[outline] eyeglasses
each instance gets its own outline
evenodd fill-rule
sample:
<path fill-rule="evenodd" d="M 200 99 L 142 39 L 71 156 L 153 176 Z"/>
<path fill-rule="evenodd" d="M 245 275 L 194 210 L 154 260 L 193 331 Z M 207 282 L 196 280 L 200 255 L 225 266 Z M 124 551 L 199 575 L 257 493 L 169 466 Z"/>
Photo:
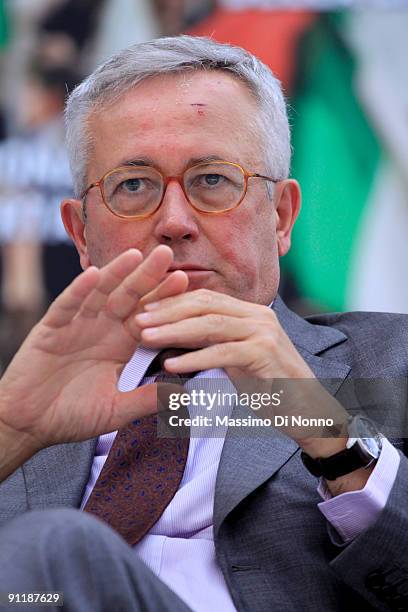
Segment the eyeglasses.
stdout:
<path fill-rule="evenodd" d="M 186 169 L 182 175 L 166 177 L 153 167 L 149 166 L 130 165 L 116 168 L 106 173 L 102 178 L 88 186 L 81 196 L 84 200 L 91 188 L 99 187 L 103 202 L 114 215 L 124 218 L 142 219 L 153 215 L 161 205 L 169 182 L 173 180 L 178 182 L 189 204 L 196 210 L 205 214 L 217 214 L 224 213 L 239 206 L 246 195 L 249 178 L 260 178 L 275 183 L 279 181 L 269 177 L 247 171 L 236 163 L 221 161 L 213 161 L 198 164 Z"/>

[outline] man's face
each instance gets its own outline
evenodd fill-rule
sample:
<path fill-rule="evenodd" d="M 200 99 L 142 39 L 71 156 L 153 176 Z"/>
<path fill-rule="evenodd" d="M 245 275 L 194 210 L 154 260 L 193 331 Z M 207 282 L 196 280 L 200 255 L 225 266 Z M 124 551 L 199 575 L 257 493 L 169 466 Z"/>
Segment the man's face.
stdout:
<path fill-rule="evenodd" d="M 290 246 L 290 233 L 298 208 L 299 201 L 297 184 L 293 181 L 283 181 L 274 188 L 273 200 L 269 198 L 264 179 L 249 179 L 247 195 L 239 207 L 226 213 L 214 216 L 201 214 L 190 206 L 177 182 L 170 181 L 161 207 L 149 219 L 129 220 L 116 217 L 103 204 L 98 187 L 91 189 L 87 198 L 87 222 L 82 224 L 79 201 L 65 201 L 62 208 L 65 225 L 76 243 L 84 269 L 91 264 L 101 267 L 127 248 L 135 247 L 147 255 L 159 244 L 167 244 L 174 251 L 174 268 L 188 268 L 189 290 L 205 287 L 249 301 L 267 304 L 276 296 L 279 280 L 278 255 L 284 254 Z M 88 183 L 94 182 L 107 172 L 132 160 L 145 160 L 168 177 L 179 175 L 196 160 L 209 156 L 239 164 L 250 172 L 267 173 L 261 154 L 260 136 L 251 129 L 257 105 L 246 87 L 233 77 L 218 71 L 201 71 L 149 79 L 128 92 L 113 106 L 93 115 L 91 119 L 93 146 L 88 168 Z"/>

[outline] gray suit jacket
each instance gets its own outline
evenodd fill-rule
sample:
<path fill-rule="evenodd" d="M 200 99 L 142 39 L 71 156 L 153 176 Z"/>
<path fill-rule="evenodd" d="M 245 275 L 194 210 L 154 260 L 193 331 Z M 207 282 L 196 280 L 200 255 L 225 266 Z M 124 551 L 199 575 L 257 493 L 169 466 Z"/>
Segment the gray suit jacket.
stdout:
<path fill-rule="evenodd" d="M 318 509 L 317 479 L 310 475 L 301 464 L 299 446 L 273 428 L 270 435 L 258 438 L 244 437 L 230 427 L 225 443 L 218 472 L 214 509 L 214 535 L 218 561 L 238 610 L 247 612 L 288 611 L 335 611 L 357 606 L 359 610 L 408 610 L 408 539 L 408 461 L 402 453 L 398 475 L 386 507 L 374 525 L 348 545 L 344 545 Z M 408 370 L 408 316 L 359 313 L 326 315 L 305 320 L 290 312 L 278 297 L 274 308 L 284 329 L 314 372 L 333 394 L 337 394 L 346 378 L 406 378 Z M 92 463 L 96 440 L 54 446 L 38 453 L 0 485 L 0 525 L 27 510 L 64 506 L 79 507 Z M 392 440 L 404 452 L 404 440 Z M 247 414 L 246 409 L 237 407 L 236 416 Z"/>

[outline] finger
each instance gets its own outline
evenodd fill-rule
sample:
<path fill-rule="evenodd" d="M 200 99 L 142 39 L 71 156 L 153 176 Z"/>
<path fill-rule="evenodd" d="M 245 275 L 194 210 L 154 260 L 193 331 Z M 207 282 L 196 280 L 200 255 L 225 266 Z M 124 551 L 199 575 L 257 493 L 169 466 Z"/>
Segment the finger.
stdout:
<path fill-rule="evenodd" d="M 212 345 L 216 343 L 243 340 L 254 334 L 262 322 L 246 319 L 243 326 L 242 319 L 218 314 L 211 314 L 204 316 L 191 318 L 153 328 L 146 328 L 141 331 L 141 338 L 143 345 L 153 348 L 160 348 L 168 346 L 190 348 L 194 348 Z"/>
<path fill-rule="evenodd" d="M 87 298 L 81 308 L 81 315 L 87 317 L 95 317 L 99 313 L 106 303 L 109 296 L 120 284 L 143 260 L 143 256 L 141 252 L 135 249 L 130 249 L 120 255 L 107 265 L 100 269 L 100 279 L 98 285 Z"/>
<path fill-rule="evenodd" d="M 217 313 L 221 315 L 228 315 L 241 318 L 246 317 L 255 317 L 261 319 L 269 319 L 275 315 L 269 307 L 246 302 L 225 294 L 207 290 L 198 290 L 169 298 L 163 299 L 157 303 L 150 303 L 145 305 L 145 312 L 137 315 L 136 320 L 141 327 L 154 326 L 212 313 Z"/>
<path fill-rule="evenodd" d="M 172 393 L 179 393 L 183 391 L 183 387 L 179 385 L 167 383 L 151 383 L 128 392 L 116 392 L 114 399 L 114 407 L 112 421 L 109 423 L 110 431 L 117 429 L 129 423 L 133 420 L 148 415 L 157 413 L 162 407 L 167 408 L 169 395 Z"/>
<path fill-rule="evenodd" d="M 176 271 L 171 274 L 155 289 L 147 294 L 139 301 L 138 308 L 143 308 L 143 305 L 150 299 L 155 300 L 159 295 L 166 296 L 174 295 L 187 290 L 188 284 L 188 278 L 186 274 L 181 271 Z M 127 329 L 134 338 L 139 341 L 140 339 L 140 328 L 134 316 L 132 316 L 127 319 L 126 324 Z"/>
<path fill-rule="evenodd" d="M 144 307 L 145 304 L 183 293 L 188 289 L 188 276 L 181 270 L 177 270 L 172 273 L 154 289 L 140 299 L 140 306 Z"/>
<path fill-rule="evenodd" d="M 164 365 L 167 372 L 180 374 L 190 372 L 203 371 L 211 369 L 232 367 L 241 368 L 248 368 L 256 359 L 256 351 L 254 346 L 248 341 L 240 342 L 228 342 L 214 345 L 198 350 L 187 353 L 178 357 L 166 359 Z"/>
<path fill-rule="evenodd" d="M 265 379 L 281 378 L 298 379 L 315 378 L 312 372 L 289 341 L 289 345 L 283 344 L 279 346 L 279 341 L 274 335 L 267 337 L 261 334 L 254 336 L 245 339 L 216 343 L 198 350 L 192 351 L 176 357 L 165 359 L 164 368 L 170 373 L 177 373 L 182 374 L 186 372 L 202 371 L 215 368 L 233 368 L 243 370 L 249 375 Z M 293 357 L 287 358 L 293 348 Z"/>
<path fill-rule="evenodd" d="M 58 297 L 49 308 L 43 319 L 43 323 L 49 327 L 58 328 L 68 324 L 75 316 L 90 293 L 94 290 L 98 283 L 100 278 L 100 270 L 92 266 L 79 275 Z"/>
<path fill-rule="evenodd" d="M 152 291 L 164 278 L 173 259 L 173 253 L 171 249 L 164 245 L 160 245 L 152 251 L 149 255 L 136 269 L 133 273 L 126 277 L 122 283 L 112 292 L 107 301 L 107 310 L 113 315 L 122 319 L 127 318 L 135 308 L 135 306 L 142 297 Z"/>

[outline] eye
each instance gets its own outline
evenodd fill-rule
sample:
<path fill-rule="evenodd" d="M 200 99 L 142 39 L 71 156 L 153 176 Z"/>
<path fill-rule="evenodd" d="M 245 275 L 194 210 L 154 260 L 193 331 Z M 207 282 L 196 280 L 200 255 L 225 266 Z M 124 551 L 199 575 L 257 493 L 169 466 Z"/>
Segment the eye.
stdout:
<path fill-rule="evenodd" d="M 224 177 L 218 174 L 208 174 L 206 175 L 205 176 L 205 181 L 207 184 L 212 186 L 217 185 L 221 182 Z"/>
<path fill-rule="evenodd" d="M 228 182 L 228 178 L 220 174 L 216 173 L 210 173 L 206 174 L 202 174 L 197 176 L 195 181 L 198 187 L 219 187 L 224 183 Z"/>
<path fill-rule="evenodd" d="M 119 188 L 125 191 L 131 192 L 133 193 L 139 191 L 143 183 L 143 179 L 137 178 L 131 178 L 122 182 L 119 186 Z"/>

